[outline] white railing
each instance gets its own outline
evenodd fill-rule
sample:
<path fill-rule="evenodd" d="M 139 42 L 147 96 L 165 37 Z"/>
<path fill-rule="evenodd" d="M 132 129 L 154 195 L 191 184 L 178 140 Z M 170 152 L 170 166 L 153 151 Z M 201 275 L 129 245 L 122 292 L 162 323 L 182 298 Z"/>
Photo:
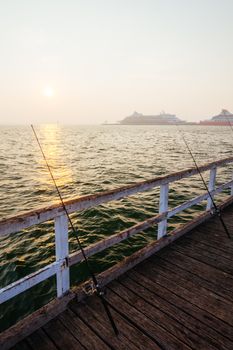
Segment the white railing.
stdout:
<path fill-rule="evenodd" d="M 12 234 L 40 223 L 53 219 L 55 224 L 55 235 L 56 261 L 37 271 L 1 289 L 0 290 L 0 304 L 25 291 L 43 281 L 56 274 L 57 288 L 57 296 L 61 297 L 70 290 L 70 276 L 69 267 L 82 261 L 83 257 L 80 251 L 69 254 L 68 236 L 68 220 L 60 203 L 52 206 L 40 209 L 0 221 L 0 235 Z M 160 199 L 159 214 L 116 234 L 111 235 L 104 239 L 96 243 L 90 245 L 84 249 L 87 257 L 91 256 L 144 230 L 158 223 L 158 240 L 167 234 L 167 220 L 178 213 L 207 199 L 207 205 L 206 210 L 210 210 L 212 206 L 208 193 L 203 194 L 168 211 L 169 183 L 177 181 L 198 174 L 198 171 L 194 168 L 190 168 L 183 171 L 141 182 L 99 194 L 80 197 L 80 198 L 64 202 L 69 213 L 86 209 L 111 201 L 116 200 L 144 191 L 160 186 Z M 202 165 L 200 168 L 201 172 L 210 170 L 209 190 L 211 191 L 212 197 L 226 189 L 231 188 L 231 195 L 233 195 L 233 179 L 215 189 L 216 172 L 218 167 L 222 167 L 233 162 L 233 157 Z"/>

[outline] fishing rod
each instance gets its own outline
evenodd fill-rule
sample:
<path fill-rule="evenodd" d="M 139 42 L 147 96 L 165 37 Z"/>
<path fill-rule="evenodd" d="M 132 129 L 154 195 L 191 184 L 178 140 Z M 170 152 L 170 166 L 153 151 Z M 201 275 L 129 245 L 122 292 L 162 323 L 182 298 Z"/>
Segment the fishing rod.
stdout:
<path fill-rule="evenodd" d="M 220 210 L 217 206 L 209 189 L 204 179 L 199 167 L 191 150 L 190 146 L 189 146 L 187 141 L 184 136 L 184 133 L 182 133 L 176 122 L 175 123 L 180 134 L 185 144 L 188 151 L 199 174 L 202 182 L 211 200 L 214 210 L 214 211 L 218 216 L 221 223 L 223 227 L 225 232 L 229 239 L 231 239 L 230 233 L 229 232 L 222 217 L 221 211 Z"/>
<path fill-rule="evenodd" d="M 66 206 L 59 189 L 56 181 L 53 175 L 52 171 L 42 147 L 36 132 L 33 125 L 31 125 L 32 130 L 34 134 L 36 140 L 38 144 L 49 172 L 59 198 L 70 225 L 73 233 L 76 239 L 84 260 L 89 273 L 92 279 L 96 294 L 100 299 L 102 303 L 109 320 L 113 330 L 116 336 L 118 336 L 119 332 L 113 318 L 106 300 L 104 297 L 104 293 L 102 289 L 101 289 L 99 285 L 96 277 L 91 268 L 88 260 L 80 240 L 77 230 L 74 226 L 70 216 L 67 210 Z"/>
<path fill-rule="evenodd" d="M 230 120 L 227 115 L 225 115 L 227 118 L 227 120 L 232 132 L 233 132 L 233 129 L 232 124 Z"/>

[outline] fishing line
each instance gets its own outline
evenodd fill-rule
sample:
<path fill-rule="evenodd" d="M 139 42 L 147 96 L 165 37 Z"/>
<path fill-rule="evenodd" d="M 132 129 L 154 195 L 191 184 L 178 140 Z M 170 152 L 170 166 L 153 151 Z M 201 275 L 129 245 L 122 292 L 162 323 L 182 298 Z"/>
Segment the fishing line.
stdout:
<path fill-rule="evenodd" d="M 42 147 L 36 132 L 33 125 L 31 125 L 31 127 L 42 154 L 51 177 L 55 187 L 61 203 L 64 211 L 67 217 L 72 230 L 74 234 L 81 252 L 85 262 L 86 266 L 91 277 L 94 285 L 97 296 L 101 299 L 103 306 L 111 324 L 113 330 L 116 336 L 120 333 L 119 332 L 114 321 L 112 316 L 107 302 L 105 298 L 104 297 L 104 293 L 100 287 L 98 283 L 97 279 L 90 266 L 89 262 L 87 258 L 84 250 L 81 243 L 78 233 L 73 224 L 59 189 L 56 181 L 53 175 L 52 171 Z"/>
<path fill-rule="evenodd" d="M 225 115 L 225 116 L 227 119 L 229 125 L 233 133 L 233 129 L 230 119 L 228 117 L 228 115 Z"/>
<path fill-rule="evenodd" d="M 202 182 L 208 194 L 214 208 L 215 213 L 217 214 L 222 225 L 226 234 L 227 234 L 228 238 L 231 239 L 230 233 L 229 232 L 222 217 L 220 209 L 217 206 L 215 202 L 211 193 L 210 192 L 201 172 L 193 154 L 190 147 L 187 142 L 187 141 L 184 136 L 184 135 L 183 131 L 182 133 L 177 123 L 174 124 L 177 126 L 178 131 L 180 134 L 185 144 L 188 151 L 199 174 Z"/>

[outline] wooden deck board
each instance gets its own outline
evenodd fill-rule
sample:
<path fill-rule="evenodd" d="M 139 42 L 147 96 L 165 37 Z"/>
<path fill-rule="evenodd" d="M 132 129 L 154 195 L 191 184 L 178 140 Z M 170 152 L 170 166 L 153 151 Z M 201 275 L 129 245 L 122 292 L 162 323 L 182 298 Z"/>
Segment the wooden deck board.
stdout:
<path fill-rule="evenodd" d="M 58 317 L 64 325 L 66 325 L 69 330 L 74 337 L 79 340 L 84 347 L 91 347 L 91 349 L 100 349 L 105 350 L 109 349 L 109 346 L 105 343 L 95 334 L 92 331 L 71 309 L 69 309 L 64 312 Z"/>
<path fill-rule="evenodd" d="M 206 332 L 203 333 L 203 329 L 199 332 L 200 329 L 197 325 L 197 320 L 188 315 L 174 305 L 159 297 L 155 294 L 152 290 L 146 289 L 136 281 L 130 278 L 123 278 L 121 281 L 122 285 L 126 287 L 133 293 L 138 296 L 137 298 L 130 296 L 135 305 L 141 305 L 139 300 L 143 294 L 143 304 L 148 305 L 146 309 L 144 308 L 141 310 L 145 309 L 145 313 L 148 313 L 147 309 L 151 312 L 152 318 L 157 320 L 159 323 L 161 318 L 159 318 L 158 311 L 164 314 L 167 321 L 163 323 L 164 328 L 170 332 L 174 331 L 174 335 L 185 343 L 193 348 L 198 347 L 198 349 L 206 349 L 207 347 L 210 349 L 219 349 L 218 344 L 211 339 Z M 170 329 L 170 324 L 173 324 L 173 329 L 174 330 Z M 147 281 L 143 280 L 148 284 L 151 282 L 147 279 Z M 151 308 L 148 307 L 149 305 L 153 307 Z"/>
<path fill-rule="evenodd" d="M 160 267 L 158 268 L 150 264 L 149 267 L 152 274 L 152 279 L 169 290 L 180 296 L 188 302 L 193 304 L 202 309 L 207 311 L 208 313 L 233 326 L 233 318 L 231 314 L 229 314 L 229 308 L 231 309 L 233 306 L 231 302 L 218 296 L 214 293 L 209 291 L 202 287 L 198 287 L 194 288 L 194 284 L 183 278 L 177 278 L 175 274 L 172 274 L 167 270 Z M 141 271 L 142 273 L 145 271 Z"/>
<path fill-rule="evenodd" d="M 116 311 L 112 309 L 111 311 L 115 321 L 122 334 L 127 338 L 127 342 L 131 342 L 132 343 L 141 349 L 155 349 L 157 350 L 161 348 L 153 341 L 149 338 L 141 331 L 131 323 L 129 322 L 117 312 Z M 101 301 L 97 298 L 91 298 L 90 302 L 89 300 L 88 306 L 92 311 L 96 317 L 103 319 L 103 315 L 101 314 L 102 306 L 100 305 Z M 108 322 L 109 322 L 105 317 L 104 322 L 106 327 L 108 327 Z"/>
<path fill-rule="evenodd" d="M 214 254 L 210 251 L 201 249 L 200 247 L 194 245 L 193 247 L 188 247 L 188 248 L 181 244 L 172 244 L 170 248 L 185 255 L 202 262 L 214 267 L 215 267 L 219 270 L 230 274 L 231 276 L 233 273 L 233 266 L 232 266 L 230 261 L 221 256 Z"/>
<path fill-rule="evenodd" d="M 79 317 L 85 321 L 91 329 L 93 333 L 100 337 L 110 348 L 119 349 L 130 349 L 134 350 L 140 348 L 133 343 L 129 342 L 125 336 L 124 332 L 120 332 L 118 337 L 115 336 L 112 329 L 109 324 L 108 320 L 106 320 L 106 315 L 103 310 L 100 304 L 99 312 L 101 317 L 95 315 L 92 309 L 87 305 L 78 305 L 77 303 L 73 303 L 70 307 L 76 314 L 78 318 Z"/>
<path fill-rule="evenodd" d="M 195 240 L 193 235 L 192 235 L 188 238 L 184 237 L 182 241 L 178 242 L 183 246 L 186 246 L 200 249 L 200 251 L 204 251 L 205 253 L 210 254 L 215 258 L 217 257 L 229 260 L 228 263 L 229 264 L 233 262 L 233 256 L 232 252 L 226 251 L 226 249 L 220 246 L 215 245 L 208 240 L 203 240 L 201 241 L 197 239 Z"/>
<path fill-rule="evenodd" d="M 163 349 L 190 349 L 190 347 L 185 344 L 180 340 L 172 333 L 167 331 L 160 322 L 154 319 L 151 319 L 151 313 L 149 317 L 149 311 L 147 307 L 147 314 L 141 310 L 130 302 L 127 293 L 123 293 L 123 290 L 119 286 L 115 290 L 111 288 L 108 292 L 106 297 L 111 306 L 119 313 L 126 318 L 142 331 L 145 334 L 151 339 L 157 342 L 159 346 Z M 146 307 L 146 303 L 141 302 L 141 307 Z"/>
<path fill-rule="evenodd" d="M 118 279 L 108 284 L 106 298 L 110 306 L 111 311 L 120 333 L 118 337 L 114 335 L 100 301 L 96 296 L 90 297 L 80 304 L 73 299 L 67 310 L 15 346 L 12 350 L 35 350 L 80 349 L 127 349 L 131 350 L 146 349 L 164 350 L 193 349 L 213 350 L 218 349 L 233 350 L 233 206 L 224 210 L 224 220 L 232 236 L 232 240 L 228 239 L 217 217 L 215 217 L 194 229 L 184 236 L 126 273 Z"/>
<path fill-rule="evenodd" d="M 175 243 L 171 246 L 176 246 L 180 247 L 185 248 L 196 250 L 198 249 L 200 253 L 205 253 L 205 256 L 209 256 L 209 257 L 218 261 L 221 263 L 229 265 L 233 262 L 233 257 L 232 253 L 225 250 L 218 246 L 213 246 L 210 244 L 208 244 L 208 240 L 204 239 L 197 241 L 199 240 L 193 240 L 190 238 L 184 238 L 182 241 Z"/>
<path fill-rule="evenodd" d="M 195 306 L 188 303 L 180 297 L 160 286 L 160 285 L 135 271 L 130 271 L 129 277 L 138 284 L 147 289 L 154 294 L 153 303 L 158 302 L 161 309 L 177 318 L 179 322 L 183 322 L 187 327 L 192 329 L 192 331 L 209 340 L 210 344 L 217 345 L 220 347 L 219 344 L 224 344 L 225 347 L 221 347 L 223 348 L 232 349 L 233 341 L 228 340 L 225 336 L 215 330 L 216 324 L 211 319 L 205 317 L 205 314 Z"/>
<path fill-rule="evenodd" d="M 116 283 L 113 287 L 119 295 L 128 303 L 139 311 L 148 318 L 156 323 L 166 331 L 169 335 L 171 334 L 175 337 L 183 344 L 185 344 L 193 348 L 198 345 L 198 349 L 206 349 L 207 343 L 203 339 L 198 337 L 195 333 L 191 332 L 187 327 L 178 320 L 170 313 L 166 312 L 161 308 L 159 303 L 153 302 L 154 296 L 151 292 L 142 287 L 138 286 L 139 285 L 129 279 L 126 278 L 121 281 L 121 287 Z M 161 344 L 167 348 L 168 344 Z M 216 347 L 212 348 L 210 349 L 216 349 Z M 152 302 L 150 301 L 152 297 Z"/>
<path fill-rule="evenodd" d="M 26 339 L 27 343 L 30 345 L 30 349 L 37 350 L 42 350 L 40 349 L 47 350 L 57 350 L 57 348 L 53 342 L 42 329 L 39 329 L 39 330 L 35 332 Z"/>
<path fill-rule="evenodd" d="M 201 270 L 190 271 L 190 266 L 188 262 L 186 265 L 181 262 L 185 261 L 183 260 L 180 262 L 179 260 L 178 263 L 172 262 L 161 257 L 157 257 L 156 260 L 156 265 L 166 269 L 170 271 L 170 273 L 177 275 L 177 278 L 184 278 L 191 282 L 195 283 L 195 286 L 199 286 L 204 288 L 217 294 L 218 295 L 231 301 L 233 300 L 233 291 L 226 289 L 225 288 L 223 284 L 218 281 L 208 278 L 204 275 L 203 274 Z"/>
<path fill-rule="evenodd" d="M 233 254 L 233 249 L 232 245 L 229 245 L 229 239 L 224 238 L 224 232 L 219 229 L 213 228 L 212 232 L 211 230 L 207 228 L 203 228 L 203 230 L 202 231 L 200 228 L 195 231 L 195 235 L 188 235 L 187 238 L 192 237 L 196 240 L 201 239 L 202 242 L 208 245 L 210 245 L 214 247 L 218 247 L 221 251 L 231 254 Z M 230 231 L 233 232 L 233 229 Z"/>
<path fill-rule="evenodd" d="M 56 346 L 59 349 L 82 350 L 85 349 L 81 344 L 72 334 L 66 326 L 64 326 L 62 322 L 57 318 L 55 318 L 55 319 L 47 323 L 43 328 L 43 329 L 47 335 L 52 341 Z M 39 348 L 42 350 L 43 348 L 44 347 Z"/>
<path fill-rule="evenodd" d="M 174 266 L 174 272 L 175 270 L 175 266 L 178 266 L 198 275 L 202 278 L 214 283 L 218 284 L 222 284 L 223 287 L 231 292 L 233 289 L 233 276 L 205 263 L 198 261 L 197 260 L 179 253 L 179 252 L 172 250 L 165 255 L 162 254 L 158 256 L 162 257 L 161 258 L 172 263 Z"/>
<path fill-rule="evenodd" d="M 30 345 L 29 347 L 28 343 L 24 340 L 20 342 L 13 347 L 12 350 L 31 350 Z"/>

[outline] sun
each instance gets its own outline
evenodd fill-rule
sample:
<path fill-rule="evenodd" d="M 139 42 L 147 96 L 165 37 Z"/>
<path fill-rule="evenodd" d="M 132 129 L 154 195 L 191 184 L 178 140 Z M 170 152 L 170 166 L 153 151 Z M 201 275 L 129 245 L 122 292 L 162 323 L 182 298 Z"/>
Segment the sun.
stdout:
<path fill-rule="evenodd" d="M 43 91 L 43 95 L 46 97 L 50 97 L 49 98 L 53 97 L 55 93 L 53 88 L 49 86 L 45 86 L 47 87 L 44 87 Z"/>

